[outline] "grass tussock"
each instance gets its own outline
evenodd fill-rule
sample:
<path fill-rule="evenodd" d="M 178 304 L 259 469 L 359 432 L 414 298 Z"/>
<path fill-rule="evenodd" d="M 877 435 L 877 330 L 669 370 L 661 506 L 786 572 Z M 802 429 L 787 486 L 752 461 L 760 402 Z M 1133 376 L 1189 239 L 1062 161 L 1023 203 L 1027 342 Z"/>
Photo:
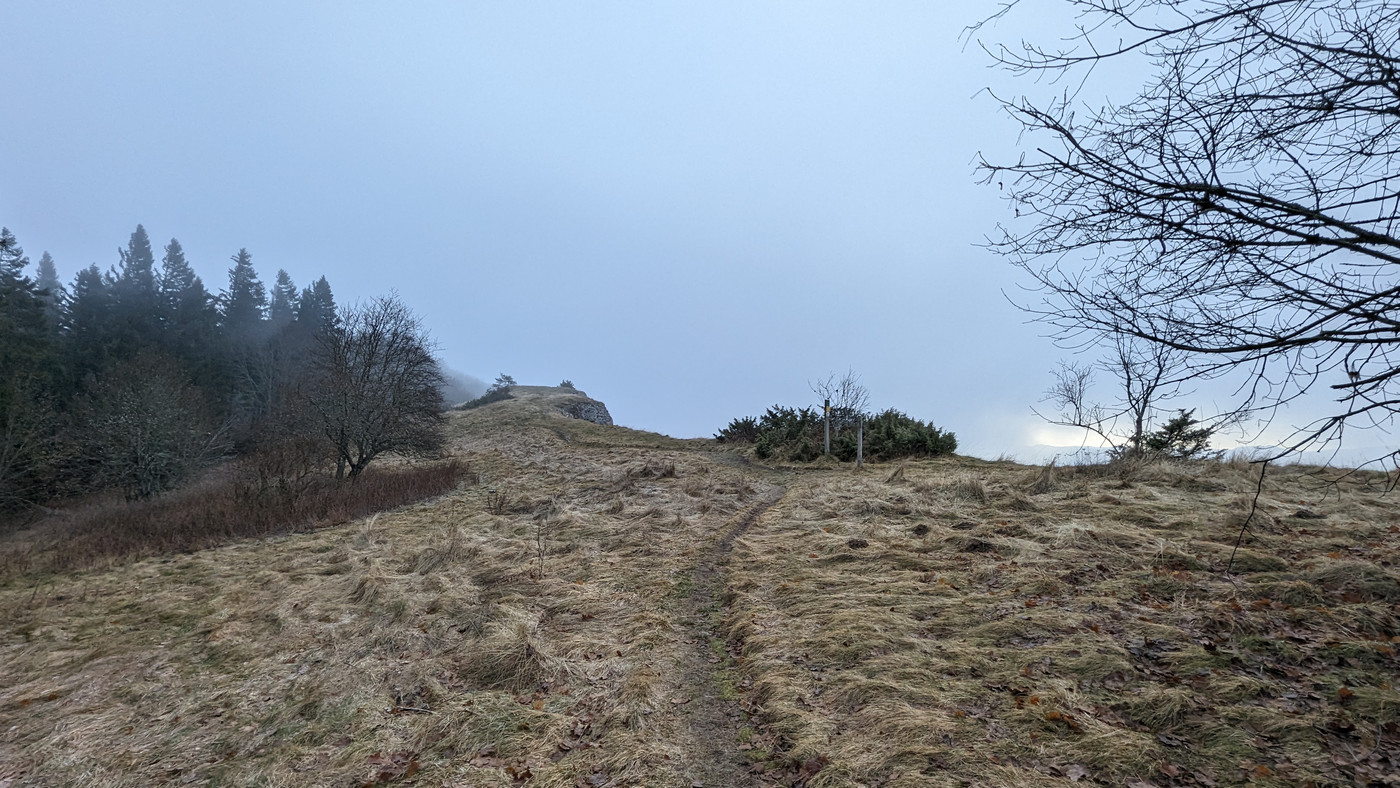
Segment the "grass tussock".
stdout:
<path fill-rule="evenodd" d="M 457 670 L 458 675 L 477 686 L 490 689 L 533 690 L 548 682 L 553 673 L 551 669 L 552 660 L 546 655 L 548 647 L 537 629 L 525 620 L 513 619 L 492 623 Z"/>

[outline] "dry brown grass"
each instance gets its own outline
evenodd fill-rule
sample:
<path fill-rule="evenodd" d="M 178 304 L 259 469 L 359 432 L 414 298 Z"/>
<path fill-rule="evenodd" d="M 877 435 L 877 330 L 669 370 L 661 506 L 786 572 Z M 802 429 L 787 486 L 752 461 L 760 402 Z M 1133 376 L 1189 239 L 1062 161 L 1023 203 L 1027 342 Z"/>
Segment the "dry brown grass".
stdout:
<path fill-rule="evenodd" d="M 810 785 L 1041 785 L 1085 779 L 1104 784 L 1199 785 L 1346 785 L 1390 778 L 1400 763 L 1397 676 L 1400 517 L 1381 477 L 1362 473 L 1330 487 L 1304 467 L 1274 470 L 1266 481 L 1262 507 L 1230 578 L 1222 574 L 1257 480 L 1257 469 L 1239 465 L 1144 465 L 1126 473 L 1070 468 L 1027 470 L 958 459 L 909 464 L 904 474 L 923 500 L 905 512 L 873 475 L 811 475 L 793 483 L 783 510 L 744 540 L 731 623 L 757 691 L 750 701 L 775 735 L 778 752 L 791 761 L 821 756 L 827 763 Z M 1304 506 L 1326 517 L 1303 520 L 1293 515 Z M 868 549 L 850 550 L 849 537 L 868 539 Z"/>
<path fill-rule="evenodd" d="M 686 646 L 672 621 L 686 573 L 724 525 L 762 486 L 679 441 L 552 416 L 526 399 L 453 415 L 459 454 L 486 478 L 428 502 L 337 526 L 76 573 L 11 578 L 0 587 L 0 783 L 16 785 L 355 785 L 409 780 L 435 785 L 515 785 L 528 773 L 531 785 L 569 786 L 581 779 L 616 785 L 674 784 L 687 755 L 673 698 L 681 690 L 673 668 Z M 494 515 L 486 504 L 492 488 L 509 493 L 510 504 Z"/>
<path fill-rule="evenodd" d="M 1242 464 L 1041 469 L 948 457 L 887 467 L 767 470 L 735 461 L 712 446 L 567 419 L 553 412 L 548 391 L 452 415 L 456 453 L 483 477 L 434 500 L 333 527 L 93 570 L 7 579 L 0 588 L 0 785 L 55 785 L 691 785 L 697 763 L 718 747 L 754 763 L 753 785 L 863 786 L 1108 784 L 1195 785 L 1357 785 L 1395 775 L 1400 722 L 1397 554 L 1400 516 L 1380 477 L 1358 473 L 1330 487 L 1305 467 L 1272 470 L 1232 577 L 1221 574 L 1257 483 L 1256 469 Z M 725 535 L 781 483 L 788 494 L 735 541 L 726 571 L 698 575 Z M 718 745 L 695 725 L 694 703 L 747 709 Z"/>

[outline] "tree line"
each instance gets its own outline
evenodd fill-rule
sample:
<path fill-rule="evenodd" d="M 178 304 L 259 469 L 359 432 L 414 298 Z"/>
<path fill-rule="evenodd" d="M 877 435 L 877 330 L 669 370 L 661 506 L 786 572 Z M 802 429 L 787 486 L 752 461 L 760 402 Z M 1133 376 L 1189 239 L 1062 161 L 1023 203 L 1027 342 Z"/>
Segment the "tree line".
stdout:
<path fill-rule="evenodd" d="M 33 265 L 10 230 L 0 228 L 0 513 L 14 515 L 58 497 L 117 489 L 129 500 L 147 498 L 178 486 L 207 464 L 232 456 L 256 457 L 271 483 L 286 484 L 322 469 L 334 468 L 336 479 L 355 479 L 372 460 L 386 452 L 433 453 L 440 447 L 443 375 L 420 319 L 393 294 L 347 309 L 338 308 L 325 276 L 299 290 L 286 270 L 279 270 L 270 289 L 261 281 L 245 248 L 232 255 L 226 289 L 212 293 L 192 269 L 178 240 L 168 242 L 158 265 L 147 230 L 138 224 L 113 267 L 104 272 L 94 264 L 82 270 L 65 287 L 48 252 Z"/>

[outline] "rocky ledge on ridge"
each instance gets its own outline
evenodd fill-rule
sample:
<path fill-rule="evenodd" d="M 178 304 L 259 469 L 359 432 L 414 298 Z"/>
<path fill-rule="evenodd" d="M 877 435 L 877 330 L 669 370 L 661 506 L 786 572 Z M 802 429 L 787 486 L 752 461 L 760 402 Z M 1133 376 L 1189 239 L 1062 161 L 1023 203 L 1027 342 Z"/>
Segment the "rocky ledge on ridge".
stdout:
<path fill-rule="evenodd" d="M 584 395 L 565 403 L 561 403 L 558 407 L 559 411 L 568 417 L 584 420 L 606 426 L 613 426 L 613 421 L 604 403 L 585 397 Z"/>

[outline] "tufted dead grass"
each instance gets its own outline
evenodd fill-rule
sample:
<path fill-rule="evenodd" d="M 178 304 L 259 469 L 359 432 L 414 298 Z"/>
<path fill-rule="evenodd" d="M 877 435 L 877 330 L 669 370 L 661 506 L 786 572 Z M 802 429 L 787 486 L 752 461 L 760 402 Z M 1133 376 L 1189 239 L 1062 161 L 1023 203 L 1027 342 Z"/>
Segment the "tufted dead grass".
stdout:
<path fill-rule="evenodd" d="M 1087 781 L 1113 785 L 1350 785 L 1393 776 L 1400 755 L 1398 621 L 1400 512 L 1381 474 L 1336 475 L 1298 466 L 1273 470 L 1231 576 L 1223 573 L 1258 481 L 1257 468 L 1242 464 L 1142 465 L 1128 471 L 1070 467 L 1029 469 L 957 458 L 905 464 L 901 481 L 916 497 L 908 502 L 878 468 L 867 474 L 811 474 L 793 482 L 781 508 L 740 543 L 730 625 L 756 690 L 748 699 L 789 761 L 821 757 L 826 765 L 808 785 L 1027 786 Z M 869 544 L 852 550 L 853 536 Z"/>
<path fill-rule="evenodd" d="M 682 766 L 699 752 L 683 711 L 701 683 L 748 710 L 728 750 L 753 762 L 753 784 L 828 786 L 1232 785 L 1377 785 L 1399 770 L 1399 508 L 1379 474 L 1334 477 L 1300 466 L 1272 469 L 1231 575 L 1223 574 L 1258 481 L 1257 469 L 1242 463 L 1035 468 L 949 457 L 853 471 L 834 463 L 772 471 L 714 452 L 712 445 L 564 419 L 543 393 L 453 414 L 449 430 L 479 479 L 437 499 L 342 525 L 85 571 L 14 577 L 0 586 L 0 785 L 690 785 Z M 737 518 L 778 483 L 788 494 L 734 543 L 720 600 L 705 612 L 714 640 L 688 644 L 695 569 Z M 679 669 L 698 647 L 712 654 L 713 674 L 698 676 Z"/>
<path fill-rule="evenodd" d="M 569 785 L 591 777 L 615 785 L 674 784 L 682 752 L 667 684 L 682 644 L 673 623 L 677 586 L 726 522 L 765 486 L 673 439 L 567 419 L 529 397 L 451 416 L 457 456 L 472 463 L 482 479 L 427 502 L 320 530 L 135 561 L 88 572 L 29 575 L 0 586 L 0 785 L 362 785 L 407 781 L 436 785 Z"/>

